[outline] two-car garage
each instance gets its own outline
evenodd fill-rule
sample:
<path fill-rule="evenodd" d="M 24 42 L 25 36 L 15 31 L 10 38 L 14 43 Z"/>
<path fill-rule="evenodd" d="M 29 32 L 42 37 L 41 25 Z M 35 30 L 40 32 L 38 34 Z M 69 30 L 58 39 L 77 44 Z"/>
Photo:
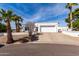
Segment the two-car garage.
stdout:
<path fill-rule="evenodd" d="M 38 32 L 57 32 L 58 23 L 36 23 L 36 27 L 38 27 Z"/>
<path fill-rule="evenodd" d="M 40 29 L 41 32 L 56 32 L 56 30 L 57 32 L 56 27 L 52 26 L 41 26 Z"/>

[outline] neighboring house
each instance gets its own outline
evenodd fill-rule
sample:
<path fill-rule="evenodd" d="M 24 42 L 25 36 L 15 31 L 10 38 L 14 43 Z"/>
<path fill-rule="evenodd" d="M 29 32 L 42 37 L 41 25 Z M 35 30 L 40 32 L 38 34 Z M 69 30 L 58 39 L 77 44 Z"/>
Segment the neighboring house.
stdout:
<path fill-rule="evenodd" d="M 21 31 L 23 32 L 27 31 L 25 29 L 25 24 L 22 24 L 22 26 Z"/>
<path fill-rule="evenodd" d="M 68 27 L 60 27 L 59 25 L 58 30 L 64 31 L 68 31 Z"/>
<path fill-rule="evenodd" d="M 16 29 L 12 28 L 12 32 L 16 32 Z"/>

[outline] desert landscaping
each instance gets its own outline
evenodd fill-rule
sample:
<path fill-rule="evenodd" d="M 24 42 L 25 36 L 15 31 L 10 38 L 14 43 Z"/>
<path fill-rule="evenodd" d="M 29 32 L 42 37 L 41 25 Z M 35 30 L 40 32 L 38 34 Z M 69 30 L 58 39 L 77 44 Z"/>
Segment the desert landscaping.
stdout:
<path fill-rule="evenodd" d="M 78 45 L 79 47 L 79 37 L 75 37 L 63 34 L 64 33 L 41 33 L 39 34 L 38 35 L 38 40 L 37 41 L 29 42 L 26 43 L 46 43 L 57 44 L 61 44 L 74 45 Z M 18 41 L 13 44 L 22 44 L 20 40 L 18 39 L 22 39 L 23 41 L 24 37 L 28 37 L 28 35 L 26 31 L 25 33 L 18 35 L 13 35 L 14 40 L 16 40 Z M 0 36 L 0 43 L 2 44 L 6 44 L 7 38 L 6 34 L 5 36 Z M 27 41 L 27 38 L 26 39 Z"/>
<path fill-rule="evenodd" d="M 75 7 L 79 6 L 79 4 L 77 3 L 62 3 L 64 4 L 60 3 L 56 4 L 54 3 L 48 4 L 50 3 L 42 4 L 41 3 L 39 4 L 34 3 L 34 4 L 29 3 L 31 4 L 24 3 L 26 4 L 17 3 L 19 4 L 13 3 L 15 4 L 2 4 L 2 5 L 0 3 L 0 7 L 1 6 L 3 7 L 0 9 L 0 56 L 70 56 L 74 55 L 75 56 L 79 55 L 79 7 L 77 8 L 72 8 Z M 6 7 L 7 5 L 8 7 L 8 8 Z M 20 5 L 20 9 L 19 7 Z"/>
<path fill-rule="evenodd" d="M 79 51 L 78 53 L 79 49 L 79 37 L 74 37 L 67 35 L 66 35 L 62 33 L 42 33 L 38 34 L 38 40 L 33 41 L 29 42 L 22 43 L 21 41 L 22 41 L 24 37 L 29 36 L 24 34 L 25 35 L 17 35 L 13 36 L 14 40 L 18 40 L 14 43 L 12 44 L 5 44 L 6 42 L 5 43 L 6 39 L 6 36 L 1 36 L 0 39 L 0 43 L 2 43 L 1 46 L 0 51 L 0 55 L 4 55 L 3 56 L 7 55 L 8 57 L 8 55 L 11 56 L 9 55 L 21 56 L 19 55 L 23 56 L 21 55 L 25 56 L 23 55 L 27 56 L 25 55 L 34 56 L 32 55 L 39 56 L 47 56 L 45 55 L 50 56 L 52 56 L 57 55 L 55 56 L 60 55 L 67 55 L 65 56 L 70 55 L 79 55 Z M 20 39 L 22 40 L 19 40 Z M 5 46 L 2 46 L 3 45 Z"/>

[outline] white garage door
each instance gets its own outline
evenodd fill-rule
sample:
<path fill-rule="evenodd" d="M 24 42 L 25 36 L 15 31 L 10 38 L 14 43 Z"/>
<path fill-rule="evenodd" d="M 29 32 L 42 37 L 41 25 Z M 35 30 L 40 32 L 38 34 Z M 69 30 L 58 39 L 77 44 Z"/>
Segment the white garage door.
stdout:
<path fill-rule="evenodd" d="M 56 27 L 41 27 L 41 32 L 56 32 Z"/>

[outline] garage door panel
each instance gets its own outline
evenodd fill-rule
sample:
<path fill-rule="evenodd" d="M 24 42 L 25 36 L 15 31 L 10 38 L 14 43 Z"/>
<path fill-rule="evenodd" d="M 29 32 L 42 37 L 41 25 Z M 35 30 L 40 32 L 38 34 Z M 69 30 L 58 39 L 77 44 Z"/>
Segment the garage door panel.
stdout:
<path fill-rule="evenodd" d="M 41 27 L 41 32 L 56 32 L 56 27 Z"/>

